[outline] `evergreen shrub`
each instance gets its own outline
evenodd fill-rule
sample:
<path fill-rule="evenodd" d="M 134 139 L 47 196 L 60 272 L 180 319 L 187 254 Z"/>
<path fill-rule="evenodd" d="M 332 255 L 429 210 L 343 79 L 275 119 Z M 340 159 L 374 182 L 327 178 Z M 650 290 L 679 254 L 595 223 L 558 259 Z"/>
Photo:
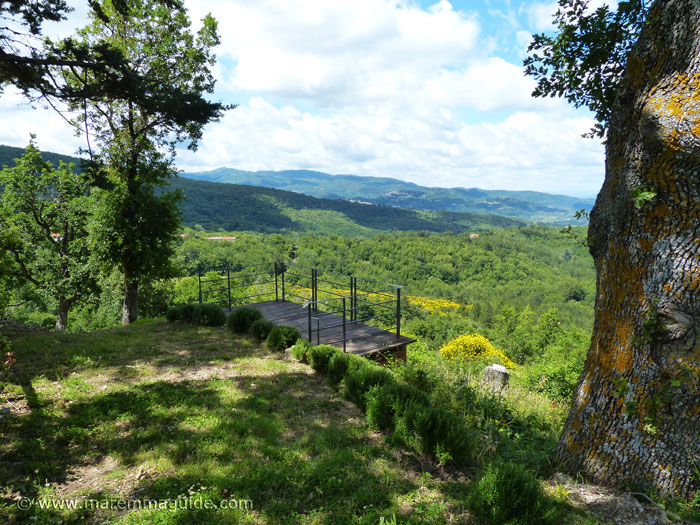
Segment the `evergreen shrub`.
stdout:
<path fill-rule="evenodd" d="M 191 303 L 182 305 L 170 307 L 166 312 L 166 319 L 170 322 L 179 321 L 192 324 L 211 326 L 220 326 L 224 324 L 226 320 L 225 314 L 222 308 L 215 304 L 205 304 Z"/>
<path fill-rule="evenodd" d="M 262 340 L 266 340 L 275 325 L 272 322 L 265 319 L 258 319 L 251 324 L 249 328 L 248 333 L 252 336 Z"/>
<path fill-rule="evenodd" d="M 295 327 L 282 325 L 273 327 L 267 336 L 266 343 L 271 350 L 280 351 L 284 350 L 289 347 L 299 339 L 301 335 Z"/>
<path fill-rule="evenodd" d="M 228 328 L 234 332 L 239 333 L 247 333 L 253 323 L 258 320 L 264 318 L 261 312 L 254 308 L 249 306 L 241 306 L 231 311 L 227 321 Z"/>
<path fill-rule="evenodd" d="M 391 382 L 380 386 L 375 386 L 369 389 L 366 395 L 366 407 L 368 424 L 372 427 L 382 430 L 394 430 L 396 417 L 400 417 L 408 405 L 415 404 L 425 406 L 429 406 L 429 398 L 423 391 L 411 385 L 400 382 Z"/>
<path fill-rule="evenodd" d="M 434 454 L 444 463 L 451 461 L 462 464 L 470 462 L 477 444 L 477 434 L 468 428 L 465 421 L 456 414 L 442 407 L 431 406 L 418 403 L 410 403 L 405 408 L 403 412 L 396 420 L 396 433 L 405 443 L 425 453 Z"/>
<path fill-rule="evenodd" d="M 554 522 L 555 507 L 546 496 L 537 478 L 518 463 L 507 461 L 498 461 L 488 465 L 480 477 L 472 483 L 468 498 L 468 506 L 479 523 L 492 524 L 545 524 Z"/>
<path fill-rule="evenodd" d="M 208 326 L 221 326 L 225 324 L 226 320 L 226 314 L 220 306 L 210 303 L 203 304 L 195 304 L 191 314 L 191 323 L 194 324 Z"/>
<path fill-rule="evenodd" d="M 328 365 L 331 358 L 335 353 L 342 352 L 340 349 L 329 345 L 319 345 L 311 348 L 309 352 L 309 360 L 310 364 L 315 371 L 322 374 L 326 374 L 328 370 Z"/>
<path fill-rule="evenodd" d="M 395 382 L 394 376 L 386 369 L 371 363 L 364 358 L 352 355 L 349 361 L 343 384 L 343 396 L 354 403 L 364 412 L 366 408 L 366 402 L 365 395 L 372 386 L 379 386 Z"/>
<path fill-rule="evenodd" d="M 307 363 L 309 362 L 309 352 L 312 347 L 311 343 L 310 343 L 300 338 L 296 342 L 296 343 L 292 349 L 292 354 L 294 358 L 302 362 Z"/>
<path fill-rule="evenodd" d="M 332 355 L 328 363 L 327 380 L 330 386 L 337 387 L 340 383 L 347 372 L 349 361 L 349 354 L 339 352 Z"/>

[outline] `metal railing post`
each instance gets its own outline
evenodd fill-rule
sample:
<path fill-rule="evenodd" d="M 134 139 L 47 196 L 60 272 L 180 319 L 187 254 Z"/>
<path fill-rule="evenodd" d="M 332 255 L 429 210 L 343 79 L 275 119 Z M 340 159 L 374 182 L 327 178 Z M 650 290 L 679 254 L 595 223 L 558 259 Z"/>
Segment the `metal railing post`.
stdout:
<path fill-rule="evenodd" d="M 344 297 L 342 298 L 343 310 L 343 326 L 342 324 L 343 330 L 343 352 L 345 353 L 347 352 L 346 347 L 346 298 Z"/>
<path fill-rule="evenodd" d="M 278 264 L 276 261 L 274 264 L 275 284 L 275 299 L 276 303 L 279 299 L 278 292 Z"/>
<path fill-rule="evenodd" d="M 202 291 L 201 274 L 198 273 L 198 294 L 199 304 L 202 304 Z"/>
<path fill-rule="evenodd" d="M 316 312 L 318 309 L 318 303 L 317 305 L 318 298 L 317 289 L 318 285 L 317 278 L 317 269 L 313 268 L 311 270 L 311 279 L 312 295 L 313 307 Z"/>
<path fill-rule="evenodd" d="M 351 321 L 355 321 L 355 301 L 354 282 L 355 278 L 352 276 L 350 276 L 350 292 L 351 306 L 350 317 Z"/>
<path fill-rule="evenodd" d="M 286 269 L 283 265 L 283 271 L 281 272 L 282 292 L 282 300 L 284 303 L 285 299 L 285 273 Z"/>
<path fill-rule="evenodd" d="M 312 309 L 310 304 L 307 304 L 308 314 L 308 342 L 312 344 Z"/>
<path fill-rule="evenodd" d="M 398 338 L 400 337 L 401 323 L 401 288 L 397 286 L 396 293 L 397 306 L 396 317 L 396 337 Z"/>
<path fill-rule="evenodd" d="M 320 345 L 320 318 L 317 317 L 316 319 L 317 323 L 317 346 Z"/>
<path fill-rule="evenodd" d="M 227 273 L 228 293 L 228 308 L 230 311 L 232 307 L 231 290 L 231 283 L 230 272 L 230 268 L 227 267 Z"/>

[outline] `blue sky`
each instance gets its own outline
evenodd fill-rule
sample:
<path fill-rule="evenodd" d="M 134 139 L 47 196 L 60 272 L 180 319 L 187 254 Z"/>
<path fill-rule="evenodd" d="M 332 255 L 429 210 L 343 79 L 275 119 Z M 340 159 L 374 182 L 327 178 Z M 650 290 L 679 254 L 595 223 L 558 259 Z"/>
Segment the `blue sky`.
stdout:
<path fill-rule="evenodd" d="M 484 1 L 306 0 L 185 0 L 194 23 L 210 11 L 218 21 L 223 44 L 217 50 L 217 89 L 213 98 L 240 106 L 207 127 L 198 151 L 179 150 L 176 164 L 182 169 L 195 172 L 224 167 L 252 170 L 311 169 L 335 173 L 394 177 L 429 186 L 532 190 L 593 197 L 604 181 L 604 151 L 600 141 L 580 137 L 594 124 L 588 112 L 575 110 L 559 99 L 532 99 L 533 80 L 523 76 L 522 60 L 532 33 L 547 30 L 557 3 L 545 1 L 488 0 Z M 7 89 L 0 100 L 0 111 L 7 125 L 0 132 L 0 143 L 25 146 L 30 132 L 37 133 L 40 148 L 73 154 L 82 143 L 52 112 L 26 107 L 18 95 Z M 85 22 L 83 2 L 75 2 L 76 12 L 69 20 L 47 31 L 67 34 Z"/>

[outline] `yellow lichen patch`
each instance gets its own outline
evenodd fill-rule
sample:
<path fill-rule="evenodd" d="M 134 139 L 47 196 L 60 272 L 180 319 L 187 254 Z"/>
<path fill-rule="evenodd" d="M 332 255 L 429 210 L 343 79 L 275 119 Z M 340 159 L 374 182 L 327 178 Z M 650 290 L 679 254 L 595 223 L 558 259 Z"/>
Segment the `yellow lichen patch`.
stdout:
<path fill-rule="evenodd" d="M 643 252 L 650 252 L 653 247 L 654 243 L 654 239 L 640 237 L 638 241 L 640 248 Z"/>
<path fill-rule="evenodd" d="M 663 290 L 667 292 L 671 292 L 672 290 L 672 285 L 669 283 L 665 283 L 663 287 Z"/>
<path fill-rule="evenodd" d="M 631 350 L 624 349 L 620 349 L 615 353 L 614 362 L 614 368 L 618 373 L 622 373 L 631 370 L 633 365 L 633 358 L 634 356 Z"/>

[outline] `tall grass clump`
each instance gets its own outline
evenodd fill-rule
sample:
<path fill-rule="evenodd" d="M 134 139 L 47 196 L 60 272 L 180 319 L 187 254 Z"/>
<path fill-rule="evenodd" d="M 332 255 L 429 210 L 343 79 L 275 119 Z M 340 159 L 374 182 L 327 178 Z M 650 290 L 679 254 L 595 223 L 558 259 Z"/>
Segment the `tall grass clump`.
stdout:
<path fill-rule="evenodd" d="M 258 320 L 263 318 L 262 312 L 250 306 L 241 306 L 231 311 L 227 321 L 227 325 L 230 330 L 237 333 L 247 333 L 253 323 Z"/>
<path fill-rule="evenodd" d="M 554 523 L 556 511 L 554 504 L 545 494 L 539 482 L 534 475 L 527 471 L 521 464 L 509 461 L 496 461 L 489 464 L 484 471 L 471 485 L 468 498 L 468 507 L 480 523 L 489 524 L 543 524 Z"/>

